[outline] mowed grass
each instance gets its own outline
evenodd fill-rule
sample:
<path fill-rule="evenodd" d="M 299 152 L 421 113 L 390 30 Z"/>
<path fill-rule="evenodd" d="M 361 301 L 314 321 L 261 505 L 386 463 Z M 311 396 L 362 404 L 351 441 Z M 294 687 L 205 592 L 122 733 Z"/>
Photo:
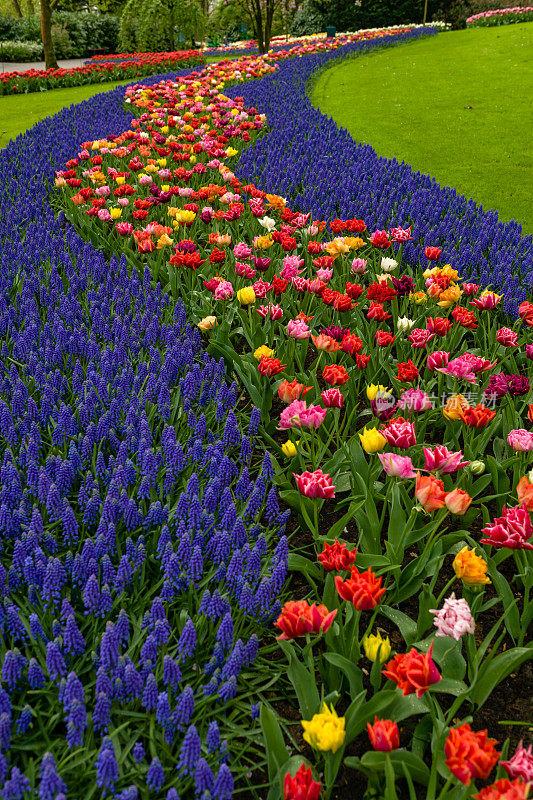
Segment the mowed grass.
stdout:
<path fill-rule="evenodd" d="M 143 78 L 135 79 L 131 78 L 124 81 L 115 81 L 63 89 L 56 89 L 43 92 L 5 96 L 0 96 L 0 148 L 6 146 L 9 140 L 26 131 L 42 119 L 56 113 L 66 106 L 83 101 L 99 93 L 109 91 L 119 86 L 137 82 L 142 83 Z M 207 57 L 208 62 L 219 61 L 226 57 Z"/>
<path fill-rule="evenodd" d="M 352 134 L 355 140 L 371 144 L 378 154 L 409 163 L 414 169 L 434 176 L 441 185 L 455 188 L 459 193 L 472 198 L 485 209 L 496 209 L 502 221 L 516 220 L 522 224 L 524 235 L 533 231 L 533 22 L 514 25 L 440 33 L 435 37 L 396 47 L 338 64 L 320 76 L 312 91 L 312 102 Z"/>

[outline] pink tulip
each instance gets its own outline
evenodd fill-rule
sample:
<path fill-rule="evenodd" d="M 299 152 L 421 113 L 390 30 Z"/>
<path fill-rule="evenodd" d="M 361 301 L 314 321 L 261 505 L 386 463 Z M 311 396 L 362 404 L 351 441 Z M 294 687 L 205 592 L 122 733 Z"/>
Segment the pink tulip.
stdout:
<path fill-rule="evenodd" d="M 462 451 L 451 452 L 444 446 L 436 446 L 433 451 L 429 448 L 423 447 L 423 451 L 425 459 L 425 469 L 429 471 L 439 471 L 445 474 L 450 474 L 469 464 L 469 461 L 462 461 Z"/>
<path fill-rule="evenodd" d="M 454 592 L 444 602 L 442 610 L 430 609 L 430 613 L 434 614 L 434 624 L 437 628 L 436 637 L 449 636 L 457 641 L 466 634 L 473 634 L 475 629 L 475 623 L 469 605 L 465 599 L 456 599 Z"/>
<path fill-rule="evenodd" d="M 508 347 L 516 347 L 518 343 L 518 334 L 511 329 L 507 327 L 503 327 L 496 332 L 496 338 L 497 342 L 503 346 Z"/>
<path fill-rule="evenodd" d="M 232 297 L 234 292 L 232 284 L 228 281 L 221 281 L 217 286 L 215 290 L 214 295 L 215 300 L 222 299 L 228 299 Z"/>
<path fill-rule="evenodd" d="M 398 447 L 406 449 L 416 444 L 416 439 L 414 423 L 407 421 L 399 422 L 393 419 L 380 432 L 391 446 Z"/>
<path fill-rule="evenodd" d="M 311 336 L 311 332 L 307 323 L 302 320 L 290 320 L 287 325 L 287 332 L 289 336 L 296 339 L 300 339 L 300 340 L 309 338 Z"/>
<path fill-rule="evenodd" d="M 529 452 L 533 449 L 533 434 L 525 429 L 516 429 L 509 432 L 507 439 L 508 444 L 516 451 Z"/>
<path fill-rule="evenodd" d="M 293 474 L 300 492 L 306 496 L 312 498 L 325 498 L 329 499 L 335 497 L 335 486 L 333 485 L 329 474 L 324 474 L 320 468 L 314 472 L 305 471 L 303 474 Z"/>
<path fill-rule="evenodd" d="M 429 410 L 433 408 L 433 405 L 428 394 L 420 389 L 411 388 L 403 392 L 398 402 L 398 408 L 413 412 L 421 412 Z"/>
<path fill-rule="evenodd" d="M 500 765 L 504 768 L 512 780 L 521 778 L 526 782 L 533 782 L 533 747 L 531 744 L 526 750 L 523 746 L 523 742 L 521 740 L 517 749 L 512 757 L 507 761 L 500 761 Z"/>
<path fill-rule="evenodd" d="M 321 281 L 325 283 L 329 282 L 333 274 L 333 269 L 318 269 L 316 273 L 316 277 Z"/>
<path fill-rule="evenodd" d="M 351 274 L 364 274 L 366 270 L 367 260 L 360 258 L 354 258 L 351 265 Z"/>
<path fill-rule="evenodd" d="M 233 250 L 235 258 L 244 259 L 249 258 L 252 254 L 252 249 L 248 245 L 243 242 L 240 242 L 234 246 Z"/>
<path fill-rule="evenodd" d="M 437 371 L 450 376 L 463 379 L 471 383 L 477 384 L 477 380 L 471 362 L 463 356 L 460 356 L 448 362 L 446 366 L 437 368 Z"/>
<path fill-rule="evenodd" d="M 342 408 L 344 398 L 342 394 L 337 387 L 331 387 L 321 393 L 322 401 L 326 407 L 331 407 Z"/>
<path fill-rule="evenodd" d="M 406 456 L 401 456 L 390 452 L 388 453 L 379 453 L 377 454 L 387 475 L 392 477 L 407 478 L 412 478 L 416 477 L 411 458 Z"/>
<path fill-rule="evenodd" d="M 491 545 L 495 547 L 506 547 L 510 549 L 526 549 L 533 550 L 533 544 L 528 541 L 533 534 L 533 529 L 527 507 L 525 503 L 508 510 L 504 505 L 502 512 L 502 516 L 482 529 L 487 538 L 481 539 L 481 543 Z"/>
<path fill-rule="evenodd" d="M 119 222 L 115 224 L 115 228 L 119 234 L 119 235 L 124 236 L 129 236 L 133 234 L 134 229 L 132 223 L 123 222 Z"/>
<path fill-rule="evenodd" d="M 436 351 L 428 355 L 427 359 L 426 366 L 428 370 L 433 371 L 439 368 L 446 366 L 449 360 L 449 353 L 445 351 Z"/>

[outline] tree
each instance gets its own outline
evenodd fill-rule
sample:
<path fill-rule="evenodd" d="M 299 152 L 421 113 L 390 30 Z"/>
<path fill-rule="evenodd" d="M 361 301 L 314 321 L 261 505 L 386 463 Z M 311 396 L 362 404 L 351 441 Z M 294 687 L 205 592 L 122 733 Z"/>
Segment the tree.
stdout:
<path fill-rule="evenodd" d="M 175 50 L 180 46 L 188 44 L 193 48 L 205 33 L 206 17 L 199 0 L 128 0 L 124 8 L 121 19 L 121 44 L 126 50 L 155 51 Z"/>
<path fill-rule="evenodd" d="M 52 23 L 52 14 L 55 4 L 55 0 L 40 0 L 41 12 L 41 33 L 44 51 L 45 64 L 46 69 L 53 68 L 58 68 L 57 60 L 55 54 L 51 31 Z"/>

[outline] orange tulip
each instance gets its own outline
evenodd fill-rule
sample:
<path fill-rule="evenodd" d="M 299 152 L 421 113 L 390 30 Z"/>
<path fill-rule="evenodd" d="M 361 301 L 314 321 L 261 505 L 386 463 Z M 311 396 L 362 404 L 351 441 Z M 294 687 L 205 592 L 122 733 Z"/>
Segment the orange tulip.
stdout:
<path fill-rule="evenodd" d="M 528 476 L 523 476 L 519 482 L 516 489 L 519 502 L 525 505 L 528 511 L 533 511 L 533 484 L 529 480 Z"/>
<path fill-rule="evenodd" d="M 464 515 L 470 506 L 472 499 L 466 491 L 460 488 L 457 488 L 445 495 L 445 505 L 450 512 L 457 515 Z"/>
<path fill-rule="evenodd" d="M 416 479 L 415 496 L 417 500 L 427 513 L 442 508 L 445 504 L 445 499 L 446 495 L 443 482 L 431 475 L 422 477 L 419 471 Z"/>

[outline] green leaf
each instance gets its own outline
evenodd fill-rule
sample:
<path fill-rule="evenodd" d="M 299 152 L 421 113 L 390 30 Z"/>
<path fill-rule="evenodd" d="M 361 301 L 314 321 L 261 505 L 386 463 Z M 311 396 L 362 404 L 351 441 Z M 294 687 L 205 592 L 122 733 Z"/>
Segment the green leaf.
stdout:
<path fill-rule="evenodd" d="M 364 505 L 365 500 L 362 498 L 352 502 L 349 507 L 348 511 L 338 520 L 331 526 L 327 533 L 326 538 L 329 541 L 334 539 L 342 533 L 347 524 L 358 510 Z"/>
<path fill-rule="evenodd" d="M 361 758 L 361 764 L 370 768 L 375 771 L 384 772 L 386 767 L 387 756 L 389 758 L 392 765 L 397 776 L 403 775 L 402 764 L 406 765 L 413 780 L 418 783 L 424 785 L 428 785 L 430 772 L 423 760 L 418 756 L 407 750 L 399 749 L 388 753 L 376 751 L 367 751 Z M 344 762 L 349 766 L 347 757 Z"/>
<path fill-rule="evenodd" d="M 523 663 L 527 660 L 533 658 L 533 643 L 526 647 L 517 647 L 497 655 L 486 668 L 481 665 L 478 675 L 478 678 L 473 689 L 473 699 L 475 704 L 480 707 L 485 703 L 496 686 Z"/>
<path fill-rule="evenodd" d="M 354 663 L 344 656 L 340 654 L 331 652 L 327 652 L 323 655 L 327 661 L 340 669 L 347 678 L 349 685 L 350 697 L 352 700 L 361 693 L 363 689 L 362 672 Z"/>
<path fill-rule="evenodd" d="M 263 703 L 261 706 L 260 717 L 260 722 L 265 742 L 265 746 L 267 757 L 267 765 L 269 780 L 273 782 L 281 767 L 289 760 L 290 755 L 285 745 L 281 729 L 276 716 L 270 708 Z"/>
<path fill-rule="evenodd" d="M 293 645 L 282 640 L 279 644 L 281 648 L 289 659 L 289 665 L 287 673 L 296 693 L 298 700 L 301 713 L 303 719 L 311 719 L 313 715 L 319 711 L 320 704 L 320 700 L 314 675 L 307 669 L 297 656 Z"/>
<path fill-rule="evenodd" d="M 510 634 L 515 640 L 519 638 L 521 629 L 520 622 L 520 615 L 517 603 L 516 598 L 506 578 L 499 572 L 496 569 L 492 575 L 494 587 L 501 599 L 505 611 L 503 616 L 505 625 Z"/>
<path fill-rule="evenodd" d="M 446 678 L 442 678 L 440 681 L 432 686 L 432 691 L 439 693 L 450 694 L 457 697 L 469 692 L 469 687 L 462 681 Z"/>
<path fill-rule="evenodd" d="M 309 559 L 297 553 L 289 553 L 288 564 L 290 572 L 294 571 L 302 573 L 306 577 L 314 578 L 318 580 L 323 576 L 321 569 Z"/>
<path fill-rule="evenodd" d="M 410 647 L 417 637 L 417 625 L 412 619 L 402 612 L 383 604 L 379 609 L 380 613 L 396 625 L 405 641 L 407 647 Z"/>

